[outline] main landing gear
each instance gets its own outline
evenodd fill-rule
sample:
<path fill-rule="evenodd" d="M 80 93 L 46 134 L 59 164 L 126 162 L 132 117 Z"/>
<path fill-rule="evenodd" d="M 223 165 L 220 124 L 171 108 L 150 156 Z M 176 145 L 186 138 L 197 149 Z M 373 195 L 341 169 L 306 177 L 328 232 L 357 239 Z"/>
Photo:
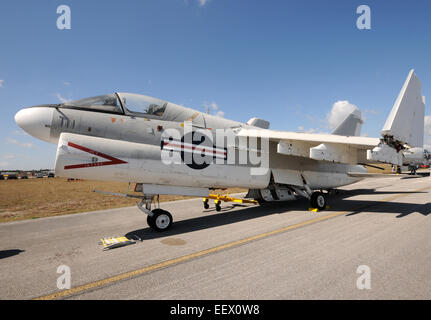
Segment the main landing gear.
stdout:
<path fill-rule="evenodd" d="M 304 180 L 304 189 L 301 189 L 293 187 L 293 189 L 297 194 L 306 198 L 310 201 L 311 208 L 309 209 L 314 209 L 311 211 L 319 210 L 317 211 L 323 210 L 327 208 L 327 199 L 323 192 L 319 191 L 315 191 L 313 192 L 311 188 L 305 183 L 305 178 Z M 332 189 L 330 192 L 334 192 Z"/>
<path fill-rule="evenodd" d="M 154 196 L 143 198 L 141 202 L 137 204 L 138 208 L 147 215 L 147 224 L 154 230 L 158 232 L 162 232 L 167 230 L 171 227 L 173 222 L 173 218 L 171 214 L 167 211 L 160 208 L 156 208 L 151 211 L 151 205 L 154 199 Z"/>
<path fill-rule="evenodd" d="M 315 208 L 319 210 L 322 210 L 326 208 L 327 201 L 326 198 L 322 192 L 313 192 L 311 195 L 310 199 L 310 203 L 313 209 L 314 208 Z"/>

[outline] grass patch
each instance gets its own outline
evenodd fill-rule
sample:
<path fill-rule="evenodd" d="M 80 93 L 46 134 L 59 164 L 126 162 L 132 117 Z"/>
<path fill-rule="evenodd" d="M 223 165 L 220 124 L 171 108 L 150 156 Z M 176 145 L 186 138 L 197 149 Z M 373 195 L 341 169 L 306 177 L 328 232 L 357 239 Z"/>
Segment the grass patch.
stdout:
<path fill-rule="evenodd" d="M 34 219 L 46 217 L 83 212 L 107 209 L 131 206 L 135 205 L 138 199 L 126 198 L 101 194 L 92 192 L 96 189 L 111 192 L 126 193 L 128 188 L 128 183 L 115 182 L 93 181 L 82 180 L 69 182 L 63 178 L 42 178 L 44 179 L 6 180 L 0 180 L 0 222 L 5 222 L 29 219 Z M 160 202 L 170 201 L 191 198 L 183 196 L 160 195 Z M 235 188 L 229 190 L 230 193 L 247 191 L 244 189 Z M 131 184 L 129 193 L 133 193 L 134 184 Z"/>

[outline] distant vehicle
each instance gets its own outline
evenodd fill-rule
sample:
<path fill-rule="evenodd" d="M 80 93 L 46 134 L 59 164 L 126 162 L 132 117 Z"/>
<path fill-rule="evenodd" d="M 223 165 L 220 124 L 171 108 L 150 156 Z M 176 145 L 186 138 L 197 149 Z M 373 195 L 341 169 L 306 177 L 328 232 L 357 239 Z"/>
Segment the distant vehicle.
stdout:
<path fill-rule="evenodd" d="M 28 176 L 27 175 L 23 175 L 22 174 L 21 179 L 28 179 Z"/>
<path fill-rule="evenodd" d="M 9 180 L 14 179 L 18 179 L 18 176 L 15 174 L 8 174 L 7 180 L 8 179 Z"/>
<path fill-rule="evenodd" d="M 54 178 L 55 176 L 55 174 L 51 172 L 49 173 L 48 174 L 48 178 Z"/>
<path fill-rule="evenodd" d="M 39 173 L 35 176 L 38 178 L 43 178 L 44 175 L 41 173 Z"/>
<path fill-rule="evenodd" d="M 0 175 L 0 180 L 5 180 L 5 179 L 4 175 Z"/>

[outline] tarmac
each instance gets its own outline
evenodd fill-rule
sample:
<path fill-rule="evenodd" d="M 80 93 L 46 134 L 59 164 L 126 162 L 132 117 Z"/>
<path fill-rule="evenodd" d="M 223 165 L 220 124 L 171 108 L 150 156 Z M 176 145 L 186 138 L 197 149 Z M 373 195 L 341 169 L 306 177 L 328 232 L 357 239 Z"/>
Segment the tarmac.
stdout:
<path fill-rule="evenodd" d="M 174 218 L 172 229 L 161 234 L 147 227 L 145 214 L 135 207 L 122 208 L 0 224 L 0 299 L 240 299 L 431 299 L 431 177 L 371 178 L 339 189 L 339 193 L 328 197 L 329 209 L 310 213 L 307 199 L 262 205 L 222 203 L 222 212 L 216 212 L 212 201 L 208 210 L 204 210 L 201 199 L 183 200 L 160 204 L 162 208 L 171 212 Z M 107 236 L 126 236 L 137 240 L 135 244 L 104 251 L 98 241 Z M 58 278 L 65 275 L 57 272 L 60 266 L 66 266 L 70 272 L 70 289 L 58 288 Z"/>

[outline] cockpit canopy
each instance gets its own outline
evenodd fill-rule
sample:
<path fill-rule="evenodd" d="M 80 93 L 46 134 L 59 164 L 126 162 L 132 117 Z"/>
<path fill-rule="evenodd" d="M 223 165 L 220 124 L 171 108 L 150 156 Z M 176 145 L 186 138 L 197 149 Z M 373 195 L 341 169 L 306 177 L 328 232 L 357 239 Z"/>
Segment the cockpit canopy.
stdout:
<path fill-rule="evenodd" d="M 114 113 L 120 114 L 125 113 L 140 116 L 147 116 L 162 117 L 166 109 L 167 104 L 168 103 L 162 100 L 138 94 L 126 93 L 119 93 L 115 94 L 111 94 L 98 96 L 67 102 L 62 105 L 67 107 Z"/>
<path fill-rule="evenodd" d="M 165 101 L 155 98 L 138 94 L 128 93 L 118 93 L 119 98 L 120 97 L 122 104 L 126 111 L 133 114 L 145 116 L 153 116 L 162 117 L 166 109 L 167 103 Z"/>

